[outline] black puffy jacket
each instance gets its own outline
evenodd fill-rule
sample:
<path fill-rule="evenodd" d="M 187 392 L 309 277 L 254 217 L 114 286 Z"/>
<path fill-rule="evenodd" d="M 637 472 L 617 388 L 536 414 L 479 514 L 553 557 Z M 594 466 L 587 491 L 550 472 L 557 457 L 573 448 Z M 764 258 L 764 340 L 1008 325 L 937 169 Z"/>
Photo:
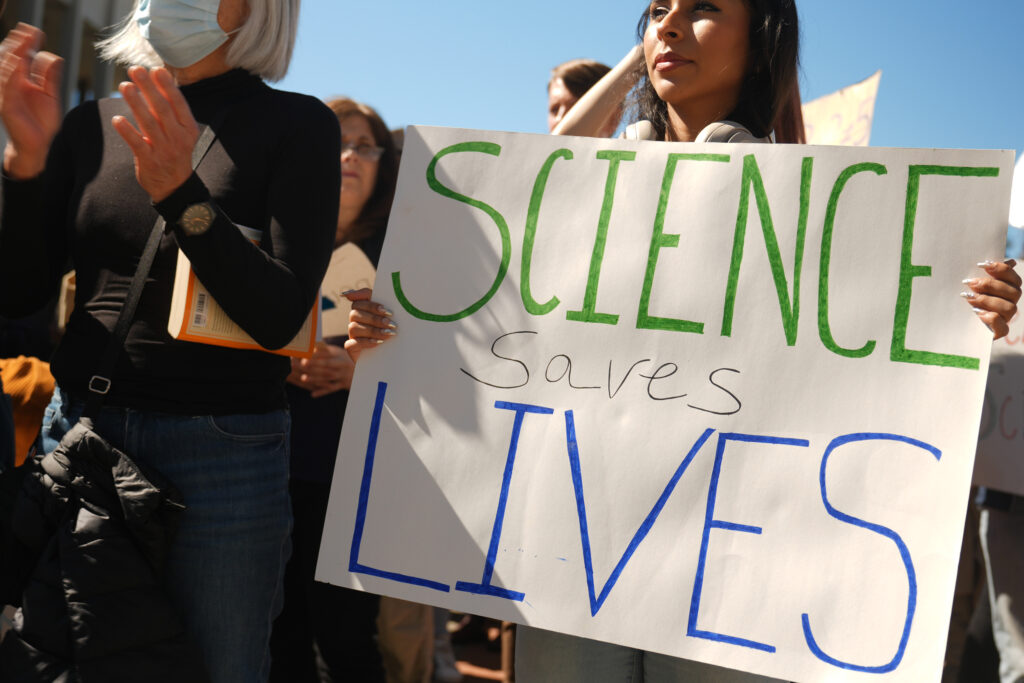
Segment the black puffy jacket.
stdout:
<path fill-rule="evenodd" d="M 7 683 L 34 682 L 87 683 L 207 681 L 198 652 L 188 639 L 181 620 L 162 587 L 161 572 L 182 506 L 179 493 L 156 472 L 145 470 L 81 423 L 72 429 L 53 453 L 37 459 L 24 483 L 14 514 L 16 549 L 4 562 L 11 569 L 0 584 L 0 602 L 20 605 L 13 628 L 0 646 L 0 681 Z"/>

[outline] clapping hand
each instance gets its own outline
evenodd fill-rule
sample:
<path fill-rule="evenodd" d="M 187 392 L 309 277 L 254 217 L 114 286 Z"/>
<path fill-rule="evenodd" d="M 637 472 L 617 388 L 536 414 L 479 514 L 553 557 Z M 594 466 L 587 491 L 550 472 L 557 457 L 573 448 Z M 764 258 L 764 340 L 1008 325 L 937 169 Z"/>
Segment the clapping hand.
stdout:
<path fill-rule="evenodd" d="M 0 44 L 0 117 L 9 137 L 4 157 L 4 172 L 14 179 L 27 179 L 37 176 L 44 170 L 50 145 L 60 126 L 61 112 L 59 89 L 63 59 L 49 52 L 38 52 L 45 35 L 37 28 L 20 22 Z"/>
<path fill-rule="evenodd" d="M 135 158 L 135 169 L 138 182 L 154 202 L 162 201 L 183 184 L 192 174 L 191 156 L 199 134 L 199 128 L 185 99 L 167 69 L 161 67 L 148 70 L 142 67 L 133 67 L 127 72 L 131 81 L 122 83 L 118 89 L 133 113 L 138 129 L 124 116 L 115 116 L 112 121 L 113 126 L 129 146 Z"/>

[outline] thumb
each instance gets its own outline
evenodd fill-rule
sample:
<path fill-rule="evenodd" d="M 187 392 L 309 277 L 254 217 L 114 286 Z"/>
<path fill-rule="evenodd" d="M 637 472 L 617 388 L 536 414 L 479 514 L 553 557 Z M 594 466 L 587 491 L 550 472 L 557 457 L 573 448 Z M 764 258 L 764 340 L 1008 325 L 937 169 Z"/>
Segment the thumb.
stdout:
<path fill-rule="evenodd" d="M 344 347 L 350 359 L 352 360 L 353 364 L 357 363 L 361 350 L 358 345 L 358 342 L 352 339 L 349 339 L 345 341 Z"/>

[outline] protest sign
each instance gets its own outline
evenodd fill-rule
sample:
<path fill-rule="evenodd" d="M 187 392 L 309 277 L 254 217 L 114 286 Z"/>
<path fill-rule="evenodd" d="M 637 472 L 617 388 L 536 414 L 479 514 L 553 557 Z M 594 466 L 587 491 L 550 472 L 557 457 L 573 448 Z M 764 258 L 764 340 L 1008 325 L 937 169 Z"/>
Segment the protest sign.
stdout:
<path fill-rule="evenodd" d="M 1018 228 L 1024 228 L 1024 154 L 1017 161 L 1014 171 L 1014 178 L 1012 190 L 1009 218 L 1010 224 Z"/>
<path fill-rule="evenodd" d="M 321 286 L 322 331 L 324 337 L 347 336 L 349 312 L 352 304 L 342 293 L 354 289 L 373 288 L 376 272 L 373 264 L 359 246 L 352 242 L 348 242 L 334 250 Z"/>
<path fill-rule="evenodd" d="M 804 104 L 802 108 L 807 143 L 817 145 L 842 145 L 865 146 L 869 144 L 875 106 L 881 75 L 880 70 L 865 80 Z"/>
<path fill-rule="evenodd" d="M 1009 335 L 994 342 L 982 415 L 974 480 L 976 484 L 1024 496 L 1024 318 L 1020 316 L 1011 321 Z"/>
<path fill-rule="evenodd" d="M 797 681 L 938 681 L 992 338 L 958 294 L 980 260 L 1002 252 L 1012 159 L 1011 152 L 637 142 L 414 127 L 407 129 L 401 172 L 374 297 L 393 312 L 399 335 L 361 358 L 347 409 L 317 574 L 319 580 Z"/>

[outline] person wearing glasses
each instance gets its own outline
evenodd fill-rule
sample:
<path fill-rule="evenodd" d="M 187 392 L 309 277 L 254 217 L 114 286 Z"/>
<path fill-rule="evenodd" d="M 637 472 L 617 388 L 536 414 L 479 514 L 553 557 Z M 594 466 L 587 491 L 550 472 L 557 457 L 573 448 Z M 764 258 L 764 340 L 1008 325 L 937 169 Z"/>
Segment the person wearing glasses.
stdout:
<path fill-rule="evenodd" d="M 314 582 L 314 576 L 339 437 L 355 364 L 343 347 L 345 337 L 327 338 L 318 344 L 312 358 L 294 360 L 285 386 L 292 415 L 290 481 L 293 518 L 292 555 L 285 570 L 284 609 L 275 622 L 271 642 L 271 680 L 292 683 L 356 680 L 372 683 L 385 681 L 380 652 L 375 641 L 379 596 Z M 376 266 L 381 250 L 398 174 L 398 151 L 387 126 L 374 109 L 346 97 L 326 102 L 341 124 L 341 191 L 334 248 L 354 242 Z"/>

